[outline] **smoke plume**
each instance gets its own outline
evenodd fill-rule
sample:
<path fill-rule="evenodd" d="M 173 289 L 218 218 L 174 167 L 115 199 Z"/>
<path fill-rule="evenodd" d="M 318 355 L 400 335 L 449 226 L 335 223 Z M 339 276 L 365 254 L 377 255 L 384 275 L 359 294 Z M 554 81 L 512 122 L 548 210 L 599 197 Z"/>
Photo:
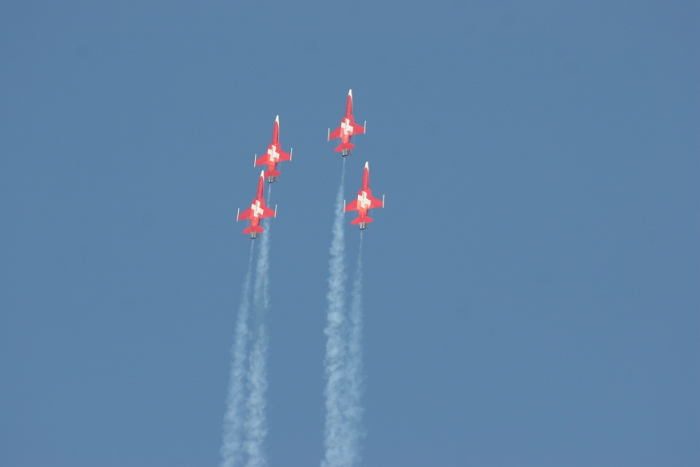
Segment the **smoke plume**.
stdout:
<path fill-rule="evenodd" d="M 362 435 L 361 424 L 363 410 L 361 403 L 363 377 L 362 368 L 362 322 L 363 318 L 362 299 L 362 281 L 363 277 L 362 264 L 362 230 L 360 236 L 360 243 L 354 280 L 349 317 L 348 348 L 347 355 L 347 382 L 345 410 L 345 417 L 347 426 L 346 437 L 348 460 L 347 465 L 356 465 L 359 461 L 359 442 Z"/>
<path fill-rule="evenodd" d="M 247 467 L 260 467 L 266 465 L 266 458 L 264 450 L 264 443 L 267 432 L 266 415 L 265 411 L 266 405 L 267 377 L 266 373 L 267 365 L 267 354 L 268 346 L 265 319 L 269 303 L 268 289 L 269 285 L 269 254 L 270 222 L 265 219 L 264 224 L 265 231 L 262 235 L 260 249 L 256 269 L 256 274 L 254 290 L 253 342 L 251 350 L 247 386 L 248 390 L 247 413 L 245 424 L 245 435 L 244 450 L 248 457 Z"/>
<path fill-rule="evenodd" d="M 343 199 L 345 168 L 345 158 L 336 200 L 334 222 L 332 232 L 333 236 L 330 250 L 328 303 L 327 322 L 324 332 L 327 337 L 325 364 L 326 388 L 325 458 L 321 464 L 325 467 L 348 466 L 352 456 L 349 452 L 347 414 L 346 406 L 347 398 L 345 394 L 347 387 L 347 356 L 348 352 L 347 339 L 348 326 L 345 307 L 345 247 L 343 217 Z"/>
<path fill-rule="evenodd" d="M 246 356 L 249 336 L 248 319 L 250 308 L 249 298 L 250 292 L 252 270 L 253 248 L 254 244 L 252 241 L 247 272 L 243 285 L 241 301 L 239 307 L 235 330 L 234 343 L 231 350 L 232 360 L 227 401 L 227 410 L 224 417 L 223 442 L 220 452 L 222 456 L 221 467 L 233 467 L 242 461 L 243 418 L 244 408 L 243 402 L 245 395 L 244 381 L 246 370 Z"/>

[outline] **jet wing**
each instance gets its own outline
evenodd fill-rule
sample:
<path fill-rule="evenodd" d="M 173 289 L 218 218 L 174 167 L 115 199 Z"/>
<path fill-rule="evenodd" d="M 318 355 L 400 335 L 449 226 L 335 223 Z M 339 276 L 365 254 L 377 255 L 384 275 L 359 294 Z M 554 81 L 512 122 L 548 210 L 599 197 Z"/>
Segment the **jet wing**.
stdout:
<path fill-rule="evenodd" d="M 345 212 L 353 211 L 357 211 L 359 209 L 359 205 L 360 201 L 356 198 L 345 205 Z M 367 198 L 370 202 L 370 204 L 367 209 L 379 208 L 383 208 L 383 201 L 370 196 Z"/>
<path fill-rule="evenodd" d="M 237 220 L 250 220 L 253 216 L 253 212 L 251 208 L 248 208 L 242 212 L 238 215 Z"/>
<path fill-rule="evenodd" d="M 359 125 L 353 122 L 351 123 L 353 130 L 353 135 L 363 134 L 365 130 L 364 126 Z"/>
<path fill-rule="evenodd" d="M 261 206 L 263 213 L 258 217 L 263 218 L 274 217 L 275 215 L 275 211 L 266 206 L 262 205 Z"/>
<path fill-rule="evenodd" d="M 280 149 L 278 153 L 279 154 L 279 158 L 278 162 L 288 161 L 291 160 L 291 156 L 289 153 L 285 152 Z"/>
<path fill-rule="evenodd" d="M 255 166 L 266 165 L 269 163 L 269 154 L 266 153 L 261 156 L 255 161 Z"/>
<path fill-rule="evenodd" d="M 358 209 L 358 201 L 359 200 L 355 199 L 345 205 L 345 207 L 344 211 L 346 212 L 353 211 L 357 211 Z"/>
<path fill-rule="evenodd" d="M 262 218 L 273 217 L 275 216 L 275 210 L 271 209 L 265 205 L 261 202 L 258 213 L 258 218 Z M 253 206 L 241 212 L 238 216 L 237 220 L 249 220 L 256 217 Z"/>
<path fill-rule="evenodd" d="M 278 158 L 273 162 L 280 162 L 287 161 L 291 160 L 291 154 L 285 152 L 278 148 L 273 149 L 277 154 Z M 266 152 L 255 161 L 255 166 L 265 165 L 270 163 L 270 153 Z M 271 144 L 267 151 L 274 147 Z"/>
<path fill-rule="evenodd" d="M 370 198 L 371 203 L 369 208 L 371 209 L 376 208 L 383 208 L 383 201 L 372 197 L 373 198 Z"/>
<path fill-rule="evenodd" d="M 339 126 L 339 127 L 329 134 L 328 139 L 336 139 L 341 138 L 342 130 L 342 126 Z"/>

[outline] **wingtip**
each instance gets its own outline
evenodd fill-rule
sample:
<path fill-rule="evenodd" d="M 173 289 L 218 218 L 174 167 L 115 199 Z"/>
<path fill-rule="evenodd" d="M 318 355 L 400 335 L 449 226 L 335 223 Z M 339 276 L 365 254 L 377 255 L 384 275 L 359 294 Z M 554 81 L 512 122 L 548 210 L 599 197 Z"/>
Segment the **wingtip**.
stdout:
<path fill-rule="evenodd" d="M 364 169 L 368 169 L 368 161 L 366 162 L 364 167 L 366 168 Z"/>
<path fill-rule="evenodd" d="M 279 115 L 277 115 L 276 118 L 276 123 L 279 123 Z"/>
<path fill-rule="evenodd" d="M 350 89 L 348 94 L 351 98 L 352 96 L 352 89 Z"/>
<path fill-rule="evenodd" d="M 261 172 L 260 177 L 263 178 L 264 178 L 264 170 L 261 170 Z"/>

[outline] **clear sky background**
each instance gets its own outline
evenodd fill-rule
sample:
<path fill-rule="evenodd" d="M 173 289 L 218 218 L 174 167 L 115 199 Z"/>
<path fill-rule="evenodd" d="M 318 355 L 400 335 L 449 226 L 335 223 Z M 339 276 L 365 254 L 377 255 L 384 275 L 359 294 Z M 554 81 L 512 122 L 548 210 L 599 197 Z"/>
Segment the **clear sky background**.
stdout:
<path fill-rule="evenodd" d="M 370 161 L 373 192 L 388 201 L 365 233 L 365 435 L 363 466 L 699 465 L 700 461 L 700 8 L 698 2 L 210 2 L 0 2 L 0 466 L 201 466 L 218 464 L 235 317 L 251 244 L 234 215 L 254 197 L 258 173 L 252 161 L 269 143 L 275 115 L 280 115 L 282 146 L 295 149 L 271 195 L 280 208 L 271 230 L 271 291 L 267 452 L 272 466 L 317 466 L 323 456 L 325 315 L 331 224 L 341 162 L 325 135 L 342 117 L 348 88 L 354 89 L 356 118 L 368 126 L 347 166 L 347 197 L 360 188 L 363 162 Z M 360 235 L 347 217 L 348 264 L 353 265 Z"/>

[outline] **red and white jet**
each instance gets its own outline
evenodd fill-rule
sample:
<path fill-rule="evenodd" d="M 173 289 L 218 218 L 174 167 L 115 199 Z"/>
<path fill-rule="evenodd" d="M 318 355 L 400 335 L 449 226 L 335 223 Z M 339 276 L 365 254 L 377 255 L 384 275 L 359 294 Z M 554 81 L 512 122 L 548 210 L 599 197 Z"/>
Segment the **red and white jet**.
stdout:
<path fill-rule="evenodd" d="M 260 157 L 255 160 L 254 166 L 267 165 L 268 167 L 264 174 L 270 184 L 271 183 L 276 182 L 280 173 L 276 168 L 277 162 L 291 161 L 292 157 L 291 150 L 290 153 L 284 152 L 281 148 L 279 141 L 279 116 L 277 116 L 274 124 L 272 140 L 268 147 L 267 152 Z"/>
<path fill-rule="evenodd" d="M 352 90 L 349 90 L 346 106 L 346 112 L 345 116 L 341 121 L 340 126 L 331 132 L 329 128 L 328 135 L 328 140 L 333 139 L 341 139 L 341 144 L 335 148 L 335 152 L 342 152 L 343 156 L 351 155 L 351 150 L 355 147 L 351 142 L 351 138 L 353 135 L 357 135 L 365 133 L 366 127 L 366 120 L 364 126 L 361 126 L 355 123 L 352 113 Z"/>
<path fill-rule="evenodd" d="M 250 226 L 242 231 L 245 234 L 250 234 L 252 239 L 257 238 L 264 230 L 264 228 L 260 226 L 260 219 L 271 217 L 276 217 L 277 205 L 274 211 L 266 206 L 264 198 L 264 171 L 261 172 L 257 190 L 257 195 L 252 201 L 251 207 L 245 210 L 241 213 L 239 208 L 236 221 L 243 220 L 250 220 Z"/>
<path fill-rule="evenodd" d="M 369 170 L 368 163 L 367 161 L 364 168 L 363 183 L 362 188 L 358 193 L 357 199 L 348 204 L 345 205 L 345 212 L 358 210 L 358 217 L 351 222 L 352 226 L 359 224 L 360 231 L 366 228 L 368 223 L 373 222 L 373 219 L 367 215 L 369 210 L 375 208 L 384 208 L 384 197 L 380 200 L 372 197 L 372 193 L 369 187 Z"/>

